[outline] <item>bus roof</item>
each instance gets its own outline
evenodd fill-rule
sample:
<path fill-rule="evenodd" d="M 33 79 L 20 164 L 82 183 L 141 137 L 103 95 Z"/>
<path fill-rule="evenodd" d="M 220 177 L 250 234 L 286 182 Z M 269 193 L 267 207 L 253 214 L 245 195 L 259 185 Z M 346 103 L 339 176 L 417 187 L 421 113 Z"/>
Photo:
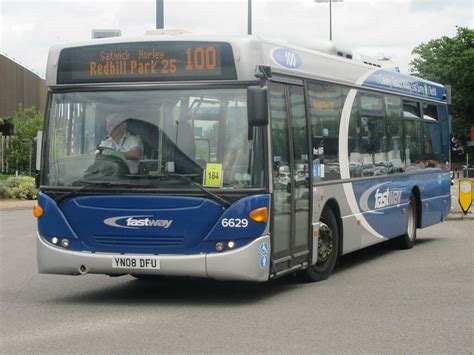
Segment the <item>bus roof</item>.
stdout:
<path fill-rule="evenodd" d="M 270 66 L 274 75 L 291 76 L 339 83 L 350 86 L 363 87 L 433 100 L 446 102 L 446 94 L 444 86 L 426 80 L 365 64 L 358 61 L 286 43 L 276 42 L 262 39 L 256 36 L 234 37 L 224 36 L 208 36 L 189 34 L 175 35 L 149 35 L 128 38 L 120 37 L 90 40 L 86 42 L 55 46 L 50 49 L 47 67 L 46 80 L 48 87 L 55 87 L 65 85 L 58 80 L 58 64 L 61 60 L 60 55 L 66 49 L 95 48 L 99 51 L 103 48 L 112 48 L 116 46 L 122 48 L 128 44 L 136 47 L 146 43 L 148 47 L 160 43 L 173 45 L 169 42 L 198 44 L 196 42 L 229 44 L 233 55 L 232 63 L 235 67 L 235 77 L 227 76 L 224 80 L 234 80 L 249 82 L 259 80 L 256 76 L 256 69 L 258 65 Z M 181 80 L 179 78 L 169 79 L 175 82 L 190 81 L 222 81 L 222 77 L 207 77 L 197 76 L 197 78 Z M 142 80 L 121 80 L 121 82 L 136 82 Z M 148 78 L 147 82 L 159 81 Z M 83 81 L 75 84 L 89 84 Z M 106 79 L 100 83 L 107 83 Z"/>

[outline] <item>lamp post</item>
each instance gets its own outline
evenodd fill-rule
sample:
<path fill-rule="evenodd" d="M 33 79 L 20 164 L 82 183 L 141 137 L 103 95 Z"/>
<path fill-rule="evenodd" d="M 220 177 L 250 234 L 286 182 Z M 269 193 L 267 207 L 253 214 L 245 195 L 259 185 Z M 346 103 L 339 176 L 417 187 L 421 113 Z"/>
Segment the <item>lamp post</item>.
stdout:
<path fill-rule="evenodd" d="M 251 35 L 252 33 L 252 0 L 248 0 L 248 35 Z"/>
<path fill-rule="evenodd" d="M 164 0 L 156 0 L 156 29 L 164 29 Z"/>
<path fill-rule="evenodd" d="M 316 4 L 317 3 L 329 3 L 329 38 L 332 42 L 332 2 L 342 2 L 345 0 L 314 0 Z"/>

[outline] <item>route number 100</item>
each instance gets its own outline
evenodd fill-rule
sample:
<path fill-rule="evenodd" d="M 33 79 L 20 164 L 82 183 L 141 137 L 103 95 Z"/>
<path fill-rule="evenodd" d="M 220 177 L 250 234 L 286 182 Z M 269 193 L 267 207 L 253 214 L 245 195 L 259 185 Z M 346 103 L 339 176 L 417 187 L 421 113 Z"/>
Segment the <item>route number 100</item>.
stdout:
<path fill-rule="evenodd" d="M 189 48 L 186 50 L 187 58 L 187 64 L 185 68 L 190 71 L 195 70 L 202 70 L 205 68 L 208 70 L 213 70 L 216 66 L 216 51 L 215 47 L 211 47 L 203 48 L 199 47 L 197 48 Z"/>

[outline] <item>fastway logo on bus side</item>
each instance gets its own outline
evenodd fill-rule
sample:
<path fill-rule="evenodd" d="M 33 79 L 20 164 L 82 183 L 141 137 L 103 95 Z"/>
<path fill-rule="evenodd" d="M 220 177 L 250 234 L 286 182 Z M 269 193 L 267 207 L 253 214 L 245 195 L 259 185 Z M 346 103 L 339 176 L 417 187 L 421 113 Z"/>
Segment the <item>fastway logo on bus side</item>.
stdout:
<path fill-rule="evenodd" d="M 173 220 L 158 219 L 154 219 L 148 218 L 154 216 L 147 215 L 143 216 L 125 216 L 111 217 L 104 220 L 104 224 L 114 227 L 122 228 L 135 229 L 139 229 L 139 227 L 159 227 L 167 229 L 171 226 Z"/>
<path fill-rule="evenodd" d="M 372 210 L 369 206 L 369 198 L 371 194 L 375 191 L 374 198 L 374 210 L 380 209 L 386 207 L 398 205 L 401 203 L 402 193 L 405 189 L 394 189 L 388 187 L 384 189 L 383 186 L 392 183 L 390 182 L 386 182 L 374 186 L 366 190 L 361 196 L 359 201 L 362 212 L 366 212 Z"/>

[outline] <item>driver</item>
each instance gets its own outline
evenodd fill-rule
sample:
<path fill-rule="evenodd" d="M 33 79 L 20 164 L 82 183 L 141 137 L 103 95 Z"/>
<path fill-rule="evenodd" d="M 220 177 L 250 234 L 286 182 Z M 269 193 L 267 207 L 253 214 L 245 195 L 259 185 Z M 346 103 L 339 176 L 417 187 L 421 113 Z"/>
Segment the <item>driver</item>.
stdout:
<path fill-rule="evenodd" d="M 103 139 L 99 145 L 99 148 L 109 148 L 121 153 L 125 158 L 130 171 L 133 174 L 138 173 L 138 161 L 142 158 L 143 152 L 143 144 L 141 138 L 137 135 L 133 134 L 127 130 L 127 125 L 126 120 L 121 114 L 112 114 L 106 117 L 106 126 L 108 135 Z"/>

